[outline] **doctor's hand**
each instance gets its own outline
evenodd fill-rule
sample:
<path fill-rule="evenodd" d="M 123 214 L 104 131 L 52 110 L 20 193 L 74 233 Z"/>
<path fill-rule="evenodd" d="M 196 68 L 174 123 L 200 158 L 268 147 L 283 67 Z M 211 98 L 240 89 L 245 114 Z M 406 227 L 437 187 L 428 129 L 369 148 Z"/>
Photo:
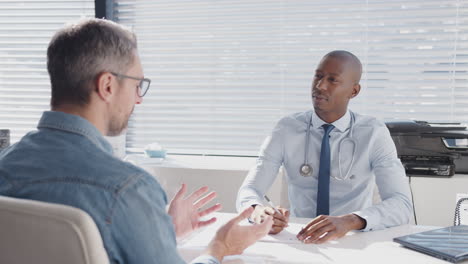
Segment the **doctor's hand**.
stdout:
<path fill-rule="evenodd" d="M 271 216 L 266 216 L 262 224 L 246 225 L 239 225 L 240 222 L 250 216 L 253 211 L 253 207 L 249 207 L 240 214 L 221 227 L 217 232 L 214 238 L 210 243 L 206 252 L 205 253 L 216 258 L 221 262 L 224 256 L 241 254 L 245 249 L 267 234 L 271 228 L 273 223 L 273 220 Z"/>
<path fill-rule="evenodd" d="M 256 205 L 254 211 L 250 217 L 252 221 L 258 224 L 263 222 L 266 216 L 273 216 L 273 225 L 269 233 L 272 234 L 276 234 L 282 231 L 286 227 L 288 226 L 289 217 L 290 213 L 286 208 L 276 207 L 280 214 L 271 207 L 259 205 Z"/>
<path fill-rule="evenodd" d="M 346 215 L 340 216 L 335 216 L 321 215 L 315 218 L 310 222 L 297 234 L 297 238 L 304 243 L 309 243 L 320 244 L 330 240 L 339 238 L 343 237 L 346 233 L 352 230 L 357 230 L 362 229 L 366 226 L 366 221 L 360 217 L 354 214 L 350 214 Z"/>
<path fill-rule="evenodd" d="M 169 205 L 168 214 L 172 217 L 172 221 L 174 226 L 177 238 L 181 238 L 199 228 L 214 223 L 217 219 L 214 217 L 205 221 L 200 221 L 200 218 L 213 212 L 217 211 L 222 208 L 219 203 L 203 210 L 199 210 L 206 204 L 213 200 L 216 196 L 216 192 L 211 192 L 204 196 L 203 195 L 208 192 L 208 187 L 205 186 L 200 188 L 185 198 L 184 197 L 187 191 L 187 184 L 183 184 L 172 200 Z"/>

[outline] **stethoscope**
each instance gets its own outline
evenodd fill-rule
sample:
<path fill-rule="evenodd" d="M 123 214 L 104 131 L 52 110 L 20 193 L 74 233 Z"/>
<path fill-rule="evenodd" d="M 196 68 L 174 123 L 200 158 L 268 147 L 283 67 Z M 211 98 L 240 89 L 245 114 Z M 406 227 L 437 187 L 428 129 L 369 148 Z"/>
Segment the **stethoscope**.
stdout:
<path fill-rule="evenodd" d="M 355 123 L 355 118 L 354 113 L 350 112 L 351 116 L 351 120 L 350 129 L 349 135 L 345 138 L 341 140 L 338 146 L 338 167 L 340 178 L 334 176 L 330 176 L 338 180 L 345 180 L 349 178 L 351 170 L 354 164 L 354 160 L 356 152 L 356 141 L 352 138 L 354 125 Z M 310 132 L 310 128 L 312 125 L 312 118 L 313 114 L 312 114 L 308 123 L 305 141 L 305 148 L 304 163 L 300 167 L 300 174 L 305 177 L 311 176 L 313 170 L 309 163 L 308 165 L 309 144 Z M 347 141 L 351 142 L 353 145 L 353 152 L 350 165 L 344 177 L 343 178 L 341 167 L 341 148 L 342 144 Z"/>

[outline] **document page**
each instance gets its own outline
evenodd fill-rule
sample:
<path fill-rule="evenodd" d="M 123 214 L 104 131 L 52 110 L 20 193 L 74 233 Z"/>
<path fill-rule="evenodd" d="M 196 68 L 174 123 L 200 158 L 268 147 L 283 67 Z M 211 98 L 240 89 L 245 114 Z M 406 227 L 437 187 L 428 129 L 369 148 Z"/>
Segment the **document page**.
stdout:
<path fill-rule="evenodd" d="M 305 224 L 289 223 L 289 226 L 283 230 L 279 234 L 273 235 L 268 235 L 259 240 L 259 242 L 281 243 L 288 244 L 302 244 L 302 242 L 296 238 L 297 234 Z M 183 246 L 187 247 L 194 246 L 206 246 L 209 241 L 214 237 L 217 230 L 221 224 L 219 223 L 197 231 L 190 235 L 190 237 L 186 238 L 182 241 L 178 241 L 179 246 Z M 246 220 L 240 223 L 240 225 L 253 225 Z"/>
<path fill-rule="evenodd" d="M 289 222 L 289 226 L 283 230 L 278 234 L 272 235 L 268 235 L 261 239 L 259 242 L 283 243 L 286 244 L 302 244 L 302 241 L 298 240 L 296 236 L 301 229 L 301 228 L 305 226 L 304 224 L 290 223 Z"/>

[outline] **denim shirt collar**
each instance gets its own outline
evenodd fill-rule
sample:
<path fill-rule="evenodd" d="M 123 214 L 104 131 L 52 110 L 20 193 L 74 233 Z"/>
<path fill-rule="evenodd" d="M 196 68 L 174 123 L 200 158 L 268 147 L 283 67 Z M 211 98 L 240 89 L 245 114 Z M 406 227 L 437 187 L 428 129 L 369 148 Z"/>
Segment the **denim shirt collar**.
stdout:
<path fill-rule="evenodd" d="M 59 130 L 77 134 L 84 136 L 94 143 L 98 147 L 104 151 L 113 154 L 113 149 L 109 142 L 104 138 L 99 130 L 92 124 L 87 120 L 79 116 L 62 112 L 56 111 L 45 111 L 42 116 L 37 127 L 38 129 L 42 128 L 46 128 Z"/>

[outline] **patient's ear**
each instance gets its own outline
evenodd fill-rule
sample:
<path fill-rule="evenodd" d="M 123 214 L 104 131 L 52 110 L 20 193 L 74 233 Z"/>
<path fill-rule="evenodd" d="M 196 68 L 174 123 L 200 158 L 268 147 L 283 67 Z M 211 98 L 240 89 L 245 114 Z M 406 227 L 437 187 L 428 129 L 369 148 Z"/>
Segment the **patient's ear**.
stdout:
<path fill-rule="evenodd" d="M 95 90 L 98 95 L 102 100 L 106 102 L 110 102 L 112 98 L 115 94 L 117 86 L 117 77 L 108 72 L 103 72 L 98 75 L 95 81 Z"/>

